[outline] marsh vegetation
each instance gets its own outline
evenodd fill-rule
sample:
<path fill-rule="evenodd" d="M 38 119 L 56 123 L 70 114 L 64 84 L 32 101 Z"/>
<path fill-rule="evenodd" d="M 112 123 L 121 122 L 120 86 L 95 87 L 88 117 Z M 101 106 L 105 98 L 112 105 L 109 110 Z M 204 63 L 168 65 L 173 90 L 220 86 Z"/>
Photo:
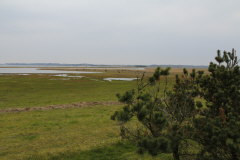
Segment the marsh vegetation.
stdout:
<path fill-rule="evenodd" d="M 239 89 L 239 69 L 235 55 L 225 52 L 223 56 L 219 53 L 216 58 L 217 64 L 211 63 L 208 70 L 204 69 L 193 70 L 189 69 L 171 69 L 150 68 L 143 70 L 96 69 L 101 73 L 96 72 L 89 74 L 88 70 L 95 71 L 94 69 L 86 69 L 81 73 L 82 68 L 66 68 L 66 70 L 79 72 L 60 74 L 53 73 L 43 74 L 8 74 L 0 75 L 0 124 L 1 128 L 0 137 L 0 159 L 29 159 L 33 160 L 52 159 L 97 159 L 138 159 L 183 160 L 190 159 L 210 160 L 221 159 L 238 160 L 239 154 L 239 114 L 238 103 Z M 120 81 L 122 77 L 130 81 Z M 111 76 L 113 81 L 106 81 Z M 59 72 L 65 68 L 58 68 Z"/>

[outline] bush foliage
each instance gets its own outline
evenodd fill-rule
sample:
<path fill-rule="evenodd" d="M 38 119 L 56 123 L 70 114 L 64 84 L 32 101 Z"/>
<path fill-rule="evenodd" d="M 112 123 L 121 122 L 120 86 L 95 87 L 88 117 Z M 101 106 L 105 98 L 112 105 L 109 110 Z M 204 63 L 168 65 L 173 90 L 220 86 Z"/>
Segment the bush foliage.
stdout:
<path fill-rule="evenodd" d="M 111 118 L 118 121 L 120 125 L 121 136 L 137 144 L 139 153 L 147 152 L 154 156 L 161 153 L 172 153 L 174 160 L 186 159 L 213 160 L 239 160 L 240 154 L 240 70 L 238 64 L 238 60 L 234 48 L 231 53 L 224 51 L 222 55 L 219 50 L 216 58 L 216 63 L 211 62 L 209 66 L 209 73 L 206 74 L 202 71 L 195 72 L 194 68 L 190 74 L 185 68 L 181 76 L 176 75 L 176 82 L 171 90 L 168 86 L 168 77 L 170 68 L 163 69 L 157 68 L 152 76 L 147 81 L 144 75 L 137 80 L 137 87 L 121 95 L 117 94 L 119 101 L 125 104 L 122 110 L 115 112 Z"/>

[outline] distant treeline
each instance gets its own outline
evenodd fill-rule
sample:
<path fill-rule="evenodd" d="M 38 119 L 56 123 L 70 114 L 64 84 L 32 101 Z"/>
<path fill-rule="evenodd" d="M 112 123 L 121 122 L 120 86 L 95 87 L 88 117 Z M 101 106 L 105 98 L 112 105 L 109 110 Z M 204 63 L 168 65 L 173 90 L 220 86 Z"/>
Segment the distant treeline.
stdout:
<path fill-rule="evenodd" d="M 206 68 L 209 66 L 201 65 L 155 65 L 157 64 L 151 65 L 112 65 L 96 64 L 89 64 L 85 63 L 81 64 L 69 64 L 53 63 L 5 63 L 0 65 L 7 66 L 62 66 L 85 67 L 153 67 L 153 68 L 157 67 L 161 67 L 166 68 L 166 67 L 177 68 Z"/>

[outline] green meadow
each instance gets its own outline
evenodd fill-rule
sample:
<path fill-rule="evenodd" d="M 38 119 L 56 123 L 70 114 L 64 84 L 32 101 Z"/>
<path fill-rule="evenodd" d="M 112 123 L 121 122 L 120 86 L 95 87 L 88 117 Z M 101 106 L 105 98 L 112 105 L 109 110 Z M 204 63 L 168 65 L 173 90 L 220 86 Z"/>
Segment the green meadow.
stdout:
<path fill-rule="evenodd" d="M 52 160 L 89 160 L 98 159 L 103 160 L 112 159 L 116 160 L 135 159 L 150 159 L 171 160 L 171 155 L 167 154 L 162 154 L 157 157 L 152 157 L 148 155 L 138 155 L 136 152 L 136 147 L 128 142 L 122 141 L 119 135 L 119 127 L 115 121 L 110 120 L 110 117 L 114 112 L 122 107 L 122 105 L 111 105 L 107 106 L 101 105 L 89 106 L 80 108 L 56 109 L 41 111 L 33 111 L 6 113 L 0 113 L 0 160 L 16 159 L 41 160 Z M 124 74 L 113 72 L 114 74 L 109 73 L 85 75 L 83 78 L 74 78 L 58 77 L 51 75 L 0 75 L 0 110 L 12 108 L 18 108 L 33 107 L 63 104 L 68 104 L 80 102 L 96 102 L 117 101 L 116 93 L 122 93 L 136 86 L 136 81 L 104 81 L 103 78 L 110 77 L 124 77 Z M 126 77 L 136 77 L 136 73 L 135 72 L 126 74 Z"/>
<path fill-rule="evenodd" d="M 0 122 L 1 128 L 0 141 L 1 145 L 0 150 L 0 159 L 70 159 L 99 159 L 115 159 L 127 159 L 127 157 L 133 159 L 151 159 L 151 157 L 147 155 L 143 156 L 137 155 L 135 146 L 120 141 L 119 133 L 119 129 L 116 123 L 110 120 L 110 115 L 121 106 L 97 106 L 93 107 L 89 107 L 76 109 L 61 109 L 45 111 L 38 111 L 15 113 L 9 113 L 1 115 Z M 160 155 L 163 157 L 170 156 L 166 155 Z"/>
<path fill-rule="evenodd" d="M 0 76 L 0 109 L 7 108 L 18 107 L 27 107 L 42 106 L 60 104 L 65 104 L 77 102 L 102 101 L 116 101 L 116 93 L 125 91 L 133 87 L 137 83 L 133 81 L 129 82 L 121 81 L 115 81 L 111 82 L 100 79 L 86 78 L 71 78 L 51 76 L 41 75 L 29 75 L 23 76 L 15 75 L 9 76 Z"/>

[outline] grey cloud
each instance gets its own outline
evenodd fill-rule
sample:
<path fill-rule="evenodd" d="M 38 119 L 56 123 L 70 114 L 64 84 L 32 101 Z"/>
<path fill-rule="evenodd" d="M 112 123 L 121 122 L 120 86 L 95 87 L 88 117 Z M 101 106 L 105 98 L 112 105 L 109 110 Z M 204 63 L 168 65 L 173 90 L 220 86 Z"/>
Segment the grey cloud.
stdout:
<path fill-rule="evenodd" d="M 121 0 L 117 1 L 109 0 L 33 0 L 2 0 L 0 3 L 0 63 L 13 62 L 50 62 L 73 63 L 138 64 L 207 64 L 212 59 L 217 49 L 224 49 L 228 50 L 234 47 L 238 50 L 240 49 L 238 42 L 240 35 L 240 12 L 238 8 L 240 1 L 234 0 L 224 1 L 226 0 L 169 0 Z"/>

